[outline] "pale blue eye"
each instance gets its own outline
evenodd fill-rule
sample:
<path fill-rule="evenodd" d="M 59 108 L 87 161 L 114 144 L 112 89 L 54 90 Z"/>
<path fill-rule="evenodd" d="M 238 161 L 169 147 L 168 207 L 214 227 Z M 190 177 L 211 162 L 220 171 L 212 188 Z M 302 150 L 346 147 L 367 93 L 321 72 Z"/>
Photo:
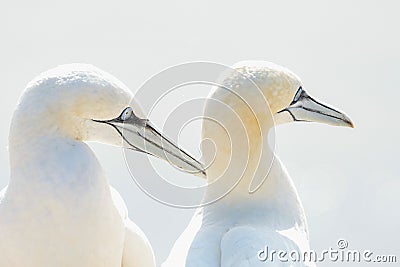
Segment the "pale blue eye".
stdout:
<path fill-rule="evenodd" d="M 133 115 L 133 111 L 131 107 L 127 107 L 121 114 L 120 118 L 123 122 L 124 121 L 128 119 Z"/>
<path fill-rule="evenodd" d="M 302 86 L 301 88 L 300 86 L 296 93 L 294 98 L 293 101 L 294 102 L 298 101 L 300 97 L 303 92 Z"/>

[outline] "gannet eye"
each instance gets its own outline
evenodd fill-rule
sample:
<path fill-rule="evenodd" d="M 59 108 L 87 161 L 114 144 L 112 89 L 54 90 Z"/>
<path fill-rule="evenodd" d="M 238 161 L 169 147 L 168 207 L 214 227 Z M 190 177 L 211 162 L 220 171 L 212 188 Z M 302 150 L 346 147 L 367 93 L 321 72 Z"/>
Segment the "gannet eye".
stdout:
<path fill-rule="evenodd" d="M 123 122 L 124 121 L 130 118 L 131 116 L 132 118 L 133 112 L 133 111 L 131 107 L 127 107 L 127 109 L 126 107 L 122 113 L 121 112 L 120 118 Z"/>
<path fill-rule="evenodd" d="M 301 86 L 300 86 L 296 93 L 294 97 L 293 102 L 297 102 L 298 101 L 300 97 L 303 92 L 303 90 Z"/>

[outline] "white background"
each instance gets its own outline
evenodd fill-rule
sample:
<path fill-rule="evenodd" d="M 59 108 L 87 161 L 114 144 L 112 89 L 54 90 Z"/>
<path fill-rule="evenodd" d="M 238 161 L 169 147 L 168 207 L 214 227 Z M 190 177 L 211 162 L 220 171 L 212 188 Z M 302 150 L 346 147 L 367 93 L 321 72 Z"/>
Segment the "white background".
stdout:
<path fill-rule="evenodd" d="M 1 82 L 0 187 L 6 186 L 9 177 L 7 143 L 10 119 L 17 100 L 27 82 L 42 71 L 63 63 L 82 62 L 93 64 L 113 74 L 135 91 L 150 76 L 171 65 L 194 60 L 206 60 L 230 65 L 241 60 L 255 59 L 272 61 L 290 68 L 302 78 L 306 90 L 312 95 L 345 111 L 355 123 L 356 129 L 338 128 L 314 124 L 292 124 L 281 126 L 276 131 L 278 154 L 290 173 L 298 189 L 307 214 L 312 248 L 318 251 L 335 245 L 338 238 L 346 238 L 351 249 L 369 249 L 381 254 L 395 254 L 400 252 L 399 237 L 400 214 L 399 139 L 400 57 L 399 6 L 397 1 L 251 1 L 236 4 L 231 1 L 142 1 L 138 4 L 131 1 L 63 1 L 8 1 L 0 6 L 0 78 Z M 193 211 L 170 208 L 156 202 L 142 193 L 130 178 L 120 149 L 98 144 L 92 145 L 108 174 L 110 181 L 121 193 L 129 207 L 130 217 L 145 231 L 153 246 L 159 264 L 165 259 L 173 243 L 188 223 Z M 194 129 L 187 135 L 198 136 L 200 129 Z M 198 150 L 195 141 L 192 147 L 184 147 L 191 151 Z"/>

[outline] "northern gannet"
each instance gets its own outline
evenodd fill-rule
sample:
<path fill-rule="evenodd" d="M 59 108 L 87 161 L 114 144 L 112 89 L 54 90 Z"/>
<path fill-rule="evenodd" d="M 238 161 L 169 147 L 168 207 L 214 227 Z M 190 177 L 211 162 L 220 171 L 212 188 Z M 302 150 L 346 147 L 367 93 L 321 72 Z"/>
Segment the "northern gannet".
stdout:
<path fill-rule="evenodd" d="M 202 156 L 209 165 L 207 172 L 208 187 L 204 200 L 204 204 L 216 199 L 217 195 L 229 190 L 230 186 L 225 186 L 226 182 L 239 181 L 229 193 L 215 202 L 199 208 L 186 229 L 175 243 L 163 267 L 186 267 L 279 266 L 314 266 L 314 262 L 285 262 L 277 259 L 277 252 L 273 261 L 262 261 L 258 253 L 268 246 L 269 250 L 282 250 L 289 253 L 293 250 L 301 253 L 309 250 L 309 242 L 305 214 L 296 189 L 289 175 L 268 142 L 275 125 L 296 121 L 317 122 L 340 126 L 353 127 L 351 120 L 343 113 L 316 100 L 307 93 L 298 77 L 287 69 L 269 62 L 253 61 L 239 63 L 222 75 L 206 101 L 202 129 L 202 140 L 213 140 L 210 147 L 207 142 L 202 142 Z"/>
<path fill-rule="evenodd" d="M 8 185 L 0 194 L 0 266 L 9 267 L 54 267 L 69 266 L 142 267 L 155 266 L 154 255 L 150 244 L 141 230 L 128 218 L 127 209 L 124 202 L 116 190 L 109 186 L 108 180 L 92 150 L 85 142 L 92 141 L 138 150 L 171 161 L 178 167 L 193 171 L 197 169 L 201 171 L 201 164 L 166 139 L 145 120 L 141 118 L 139 107 L 132 99 L 132 95 L 125 85 L 109 74 L 90 65 L 82 64 L 61 65 L 43 73 L 28 84 L 21 97 L 13 115 L 9 136 L 10 180 Z"/>

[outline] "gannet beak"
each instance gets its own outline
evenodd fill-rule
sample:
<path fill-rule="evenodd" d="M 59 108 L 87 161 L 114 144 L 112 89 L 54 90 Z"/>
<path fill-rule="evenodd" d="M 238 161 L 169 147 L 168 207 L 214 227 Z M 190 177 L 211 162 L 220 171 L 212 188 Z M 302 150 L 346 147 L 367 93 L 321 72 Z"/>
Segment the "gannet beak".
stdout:
<path fill-rule="evenodd" d="M 148 120 L 137 117 L 133 112 L 132 108 L 128 107 L 121 113 L 121 115 L 114 119 L 102 121 L 103 120 L 92 120 L 101 123 L 105 123 L 113 127 L 121 136 L 124 142 L 124 147 L 130 149 L 145 153 L 162 159 L 175 166 L 185 172 L 193 174 L 204 178 L 206 176 L 203 165 L 193 157 L 165 137 L 152 126 Z"/>
<path fill-rule="evenodd" d="M 279 113 L 288 112 L 293 120 L 297 121 L 316 122 L 323 123 L 335 126 L 342 126 L 354 128 L 354 125 L 349 117 L 345 114 L 314 99 L 310 96 L 300 87 L 295 96 L 290 106 L 278 112 Z"/>

